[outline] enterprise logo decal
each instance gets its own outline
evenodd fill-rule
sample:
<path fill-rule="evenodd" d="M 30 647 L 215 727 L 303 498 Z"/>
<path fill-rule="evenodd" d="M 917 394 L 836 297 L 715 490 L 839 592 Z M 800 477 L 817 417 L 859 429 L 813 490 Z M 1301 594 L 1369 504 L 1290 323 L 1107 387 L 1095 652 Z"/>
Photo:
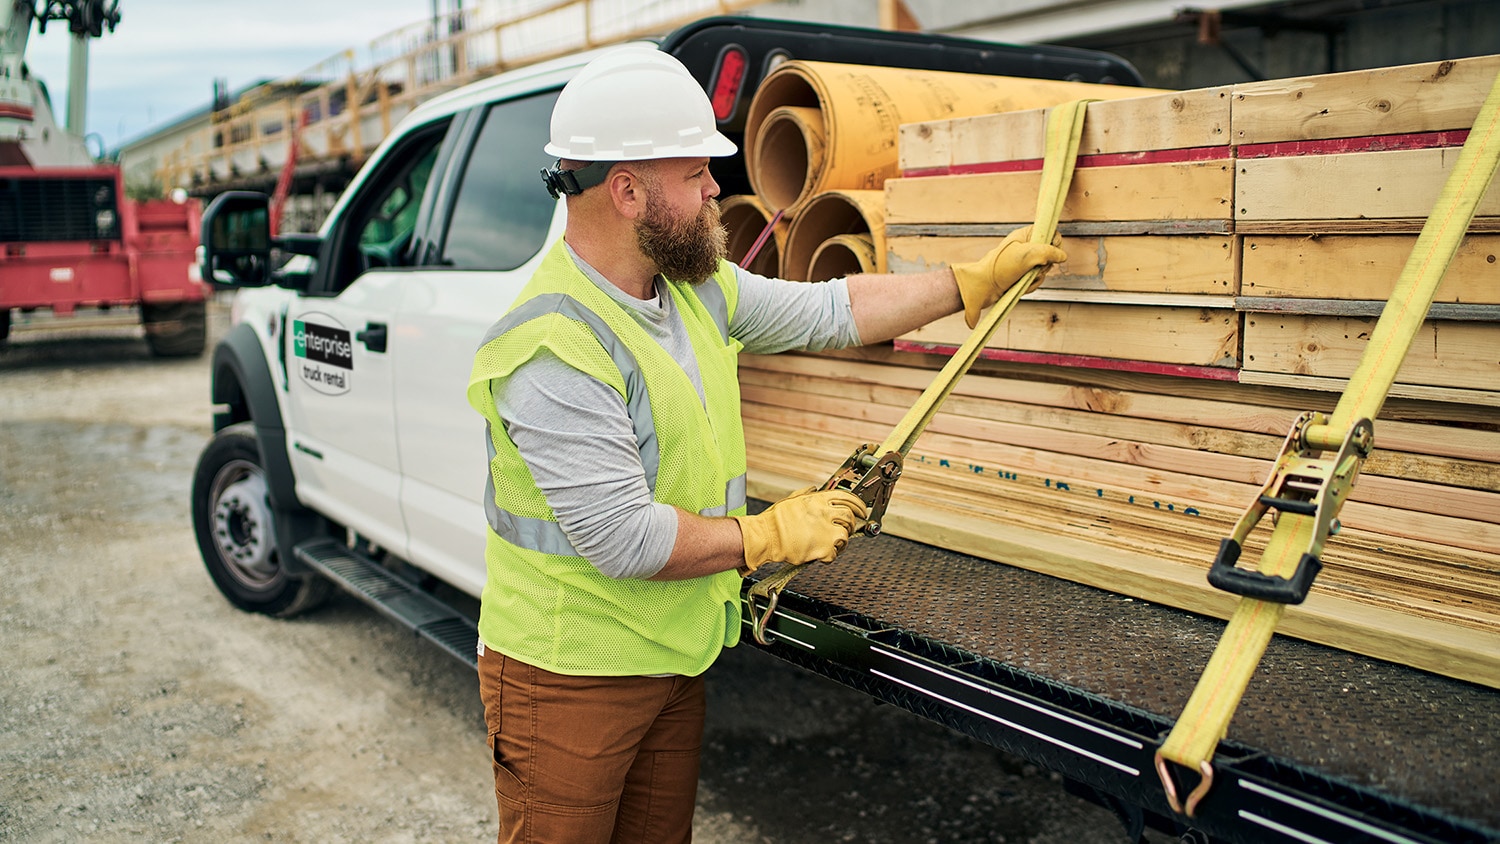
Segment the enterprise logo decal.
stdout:
<path fill-rule="evenodd" d="M 326 314 L 309 314 L 292 322 L 291 342 L 294 355 L 297 359 L 298 377 L 312 389 L 328 395 L 340 395 L 349 392 L 353 366 L 351 333 Z"/>

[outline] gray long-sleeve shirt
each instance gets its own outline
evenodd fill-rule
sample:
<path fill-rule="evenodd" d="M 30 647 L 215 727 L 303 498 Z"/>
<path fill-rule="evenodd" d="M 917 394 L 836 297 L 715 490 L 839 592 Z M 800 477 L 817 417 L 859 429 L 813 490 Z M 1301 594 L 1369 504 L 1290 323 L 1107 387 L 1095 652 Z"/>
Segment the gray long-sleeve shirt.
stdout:
<path fill-rule="evenodd" d="M 518 368 L 494 393 L 497 410 L 510 436 L 574 548 L 604 574 L 614 578 L 647 578 L 662 570 L 676 541 L 677 515 L 674 507 L 653 501 L 637 449 L 635 433 L 623 399 L 614 389 L 544 351 Z M 793 349 L 818 350 L 860 345 L 845 279 L 813 284 L 769 279 L 738 268 L 739 300 L 729 331 L 751 353 L 769 354 Z M 680 364 L 703 400 L 701 378 L 684 323 L 669 295 L 641 301 L 622 292 L 569 249 L 569 254 L 589 279 L 619 304 Z"/>

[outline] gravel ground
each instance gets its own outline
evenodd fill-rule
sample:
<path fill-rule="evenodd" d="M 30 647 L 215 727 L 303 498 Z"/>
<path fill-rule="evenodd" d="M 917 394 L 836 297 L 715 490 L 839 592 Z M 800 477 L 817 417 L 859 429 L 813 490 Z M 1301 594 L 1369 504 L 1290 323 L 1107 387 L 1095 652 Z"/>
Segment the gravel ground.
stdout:
<path fill-rule="evenodd" d="M 20 327 L 0 356 L 0 575 L 0 841 L 493 841 L 497 817 L 476 680 L 468 669 L 344 595 L 294 621 L 237 612 L 217 593 L 199 561 L 191 530 L 188 495 L 195 456 L 210 434 L 207 359 L 154 360 L 128 320 L 98 320 L 87 331 L 53 332 L 37 325 Z M 1066 794 L 1054 778 L 993 749 L 745 647 L 728 652 L 709 674 L 709 716 L 695 839 L 708 844 L 811 844 L 815 842 L 1120 842 L 1126 839 L 1110 813 Z M 223 307 L 217 307 L 210 327 L 223 331 Z"/>

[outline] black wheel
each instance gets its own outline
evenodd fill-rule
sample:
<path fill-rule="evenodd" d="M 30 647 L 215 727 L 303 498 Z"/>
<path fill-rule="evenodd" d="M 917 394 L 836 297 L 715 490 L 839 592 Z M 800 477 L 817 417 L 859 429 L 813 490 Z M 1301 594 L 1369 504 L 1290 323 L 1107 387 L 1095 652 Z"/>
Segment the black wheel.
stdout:
<path fill-rule="evenodd" d="M 7 340 L 11 327 L 11 311 L 7 308 L 0 308 L 0 344 L 2 344 Z"/>
<path fill-rule="evenodd" d="M 253 424 L 242 422 L 219 431 L 203 450 L 195 470 L 192 503 L 195 533 L 203 561 L 218 589 L 239 609 L 287 618 L 320 604 L 329 593 L 330 583 L 314 575 L 292 576 L 285 571 L 276 541 L 275 520 Z"/>
<path fill-rule="evenodd" d="M 141 319 L 146 332 L 146 340 L 154 355 L 161 357 L 184 357 L 200 355 L 205 349 L 207 329 L 206 302 L 178 301 L 180 302 L 141 305 Z"/>

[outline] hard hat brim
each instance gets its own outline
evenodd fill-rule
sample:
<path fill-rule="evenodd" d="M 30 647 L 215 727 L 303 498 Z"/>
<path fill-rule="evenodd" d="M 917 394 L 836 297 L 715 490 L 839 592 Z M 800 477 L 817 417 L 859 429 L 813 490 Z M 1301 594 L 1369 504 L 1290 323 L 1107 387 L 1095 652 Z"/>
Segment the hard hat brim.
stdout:
<path fill-rule="evenodd" d="M 585 152 L 570 151 L 567 147 L 550 142 L 545 145 L 544 153 L 555 158 L 579 161 L 625 161 L 658 159 L 662 158 L 725 157 L 736 154 L 739 150 L 736 144 L 720 132 L 716 132 L 698 143 L 684 146 L 654 148 L 647 154 L 640 154 L 620 149 L 601 150 L 596 148 Z"/>

